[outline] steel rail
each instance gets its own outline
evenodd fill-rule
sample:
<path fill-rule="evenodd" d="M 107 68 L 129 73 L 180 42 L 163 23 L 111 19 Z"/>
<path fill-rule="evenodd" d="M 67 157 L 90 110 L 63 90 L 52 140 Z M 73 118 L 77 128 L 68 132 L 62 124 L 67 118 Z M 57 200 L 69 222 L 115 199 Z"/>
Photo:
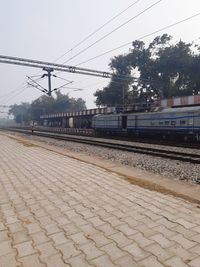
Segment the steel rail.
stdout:
<path fill-rule="evenodd" d="M 83 138 L 67 136 L 64 134 L 49 133 L 36 130 L 35 129 L 33 135 L 42 137 L 51 138 L 58 140 L 68 141 L 97 146 L 101 147 L 105 147 L 111 149 L 119 150 L 129 152 L 149 155 L 174 160 L 196 164 L 200 164 L 200 153 L 199 155 L 191 153 L 187 153 L 174 151 L 170 151 L 165 149 L 152 148 L 148 147 L 144 147 L 127 144 L 123 144 L 119 142 L 117 143 L 113 143 L 110 139 L 108 143 L 108 141 L 94 140 L 94 138 Z M 25 130 L 13 128 L 7 129 L 5 127 L 5 131 L 6 130 L 23 133 L 26 134 L 31 134 L 31 130 Z"/>

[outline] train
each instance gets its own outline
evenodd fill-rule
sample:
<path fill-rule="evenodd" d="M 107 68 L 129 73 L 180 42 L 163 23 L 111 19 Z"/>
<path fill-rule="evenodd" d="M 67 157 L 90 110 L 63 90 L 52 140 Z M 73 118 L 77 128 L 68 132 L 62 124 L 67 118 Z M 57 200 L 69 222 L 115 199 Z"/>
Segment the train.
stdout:
<path fill-rule="evenodd" d="M 104 134 L 102 135 L 111 134 L 126 135 L 147 136 L 158 136 L 164 139 L 171 138 L 180 138 L 186 140 L 193 140 L 200 141 L 200 106 L 168 108 L 159 111 L 149 112 L 135 113 L 131 113 L 107 114 L 103 114 L 95 115 L 92 119 L 92 127 L 94 130 L 95 134 Z"/>

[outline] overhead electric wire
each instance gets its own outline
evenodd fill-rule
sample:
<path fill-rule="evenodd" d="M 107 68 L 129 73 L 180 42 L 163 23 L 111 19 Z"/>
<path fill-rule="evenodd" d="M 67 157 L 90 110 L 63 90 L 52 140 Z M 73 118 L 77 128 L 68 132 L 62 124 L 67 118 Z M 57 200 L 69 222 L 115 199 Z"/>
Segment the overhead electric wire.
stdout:
<path fill-rule="evenodd" d="M 8 101 L 9 101 L 22 93 L 27 89 L 27 85 L 26 85 L 24 86 L 21 88 L 20 87 L 20 92 L 16 93 L 18 94 L 13 95 L 9 98 L 5 100 L 7 105 Z"/>
<path fill-rule="evenodd" d="M 133 6 L 137 4 L 140 0 L 137 0 L 125 9 L 112 18 L 107 22 L 100 27 L 95 31 L 89 35 L 80 42 L 74 47 L 67 52 L 69 52 L 76 47 L 77 47 L 92 36 L 108 24 L 115 19 L 125 12 Z M 101 40 L 102 40 L 112 33 L 114 32 L 128 23 L 145 12 L 151 8 L 155 5 L 162 1 L 163 0 L 160 0 L 155 3 L 138 14 L 127 21 L 125 22 L 121 25 L 116 28 L 111 32 L 104 36 L 100 39 L 95 42 L 92 46 L 98 42 Z M 77 56 L 80 54 L 80 53 L 79 51 L 78 55 L 74 55 Z M 90 46 L 86 49 L 89 49 L 91 46 Z M 42 79 L 40 78 L 36 79 L 38 80 Z M 58 58 L 60 59 L 62 56 Z M 59 59 L 54 60 L 56 61 Z M 62 63 L 64 64 L 67 62 Z M 71 60 L 70 58 L 69 60 Z M 85 52 L 85 49 L 84 50 Z"/>
<path fill-rule="evenodd" d="M 200 12 L 191 16 L 179 21 L 164 27 L 157 30 L 148 34 L 144 35 L 143 36 L 136 39 L 137 40 L 141 40 L 151 36 L 165 30 L 173 27 L 187 21 L 192 19 L 200 15 Z M 133 41 L 131 41 L 112 49 L 98 55 L 82 62 L 74 66 L 76 67 L 86 63 L 103 56 L 107 54 L 112 52 L 129 45 L 132 44 Z"/>
<path fill-rule="evenodd" d="M 55 62 L 59 60 L 66 55 L 72 51 L 76 48 L 78 47 L 87 40 L 98 32 L 106 26 L 111 22 L 127 11 L 129 9 L 135 5 L 142 0 L 138 0 L 134 2 L 126 8 L 110 19 L 105 23 L 94 31 L 87 36 L 78 43 L 73 47 L 63 54 L 56 59 Z"/>
<path fill-rule="evenodd" d="M 52 74 L 53 77 L 66 81 L 70 83 L 73 83 L 73 81 L 60 77 L 54 74 Z"/>
<path fill-rule="evenodd" d="M 9 96 L 18 91 L 25 87 L 26 87 L 26 83 L 24 82 L 22 83 L 16 88 L 10 92 L 2 96 L 2 98 L 0 95 L 0 102 L 5 101 L 5 98 L 6 100 Z"/>
<path fill-rule="evenodd" d="M 157 1 L 148 7 L 146 8 L 142 11 L 135 15 L 131 18 L 125 22 L 121 24 L 110 32 L 105 35 L 87 47 L 83 49 L 79 52 L 67 60 L 62 63 L 64 64 L 70 61 L 86 51 L 90 48 L 110 35 L 124 26 L 130 22 L 143 14 L 158 4 L 164 0 L 159 0 Z"/>
<path fill-rule="evenodd" d="M 63 57 L 73 50 L 78 47 L 87 40 L 98 32 L 106 26 L 111 22 L 124 13 L 129 9 L 135 5 L 142 0 L 137 0 L 134 2 L 126 8 L 113 17 L 105 23 L 90 34 L 87 36 L 81 41 L 73 47 L 63 54 L 53 61 L 54 62 L 56 62 Z M 39 73 L 38 71 L 37 73 Z M 59 73 L 58 71 L 57 73 Z"/>

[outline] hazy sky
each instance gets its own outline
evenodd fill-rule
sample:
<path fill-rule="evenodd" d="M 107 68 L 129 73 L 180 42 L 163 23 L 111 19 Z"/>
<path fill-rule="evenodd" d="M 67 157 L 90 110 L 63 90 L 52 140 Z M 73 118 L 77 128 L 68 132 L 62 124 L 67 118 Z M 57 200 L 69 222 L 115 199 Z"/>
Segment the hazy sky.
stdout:
<path fill-rule="evenodd" d="M 136 1 L 137 0 L 22 0 L 0 0 L 0 54 L 47 61 L 52 62 L 57 58 L 73 47 L 88 35 L 101 26 L 118 13 Z M 134 40 L 168 25 L 200 12 L 200 0 L 162 0 L 162 1 L 139 17 L 135 19 L 94 46 L 87 51 L 67 63 L 69 65 L 76 65 L 90 58 L 123 44 Z M 0 105 L 8 105 L 27 101 L 30 102 L 40 96 L 41 92 L 34 88 L 26 87 L 26 75 L 38 75 L 38 69 L 4 64 L 0 63 Z M 105 79 L 81 75 L 64 73 L 60 73 L 59 76 L 74 81 L 73 87 L 84 89 L 83 91 L 75 91 L 68 89 L 63 89 L 62 92 L 67 93 L 72 97 L 81 97 L 85 100 L 88 108 L 95 107 L 93 93 L 107 84 L 109 81 Z M 112 30 L 157 1 L 155 0 L 141 0 L 126 12 L 89 39 L 80 46 L 73 50 L 57 62 L 62 63 Z M 161 34 L 166 32 L 174 37 L 174 41 L 181 40 L 189 42 L 195 40 L 200 44 L 200 16 L 161 33 Z M 108 65 L 110 58 L 121 53 L 127 53 L 131 46 L 127 46 L 116 51 L 82 65 L 83 67 L 107 71 L 109 70 Z M 52 79 L 53 88 L 60 86 L 65 82 L 56 78 Z M 147 43 L 153 39 L 157 34 L 143 40 Z M 47 88 L 47 81 L 46 78 L 40 83 Z"/>

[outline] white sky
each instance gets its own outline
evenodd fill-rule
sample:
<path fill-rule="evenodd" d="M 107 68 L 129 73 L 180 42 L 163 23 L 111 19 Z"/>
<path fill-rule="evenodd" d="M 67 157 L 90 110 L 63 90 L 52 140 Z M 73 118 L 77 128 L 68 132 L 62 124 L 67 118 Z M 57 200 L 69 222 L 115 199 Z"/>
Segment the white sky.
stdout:
<path fill-rule="evenodd" d="M 121 11 L 136 1 L 134 0 L 28 0 L 0 0 L 0 54 L 47 61 L 52 62 L 74 46 L 89 34 L 95 30 Z M 67 63 L 69 65 L 75 65 L 97 55 L 159 29 L 170 24 L 200 12 L 200 0 L 164 0 L 139 17 L 132 21 L 97 44 L 84 53 Z M 22 88 L 26 81 L 26 75 L 33 75 L 38 74 L 38 69 L 4 64 L 0 63 L 0 105 L 7 105 L 24 102 L 30 102 L 40 96 L 41 92 L 34 88 Z M 58 75 L 75 82 L 71 85 L 85 90 L 76 92 L 68 89 L 63 89 L 62 92 L 67 93 L 72 97 L 82 97 L 86 102 L 87 108 L 91 108 L 95 107 L 93 93 L 98 89 L 102 89 L 109 81 L 106 79 L 74 74 L 62 73 Z M 57 62 L 62 63 L 75 54 L 132 17 L 157 1 L 155 0 L 140 0 L 137 4 L 104 28 L 91 38 L 79 47 L 75 49 Z M 200 16 L 161 33 L 167 33 L 174 36 L 174 41 L 181 39 L 189 43 L 194 40 L 200 44 Z M 80 66 L 93 69 L 109 71 L 108 65 L 110 58 L 121 53 L 127 53 L 131 45 L 123 48 L 87 63 Z M 52 83 L 54 88 L 59 86 L 66 82 L 53 78 Z M 157 34 L 143 40 L 147 43 L 157 36 Z M 47 88 L 47 80 L 43 80 L 41 84 Z"/>

